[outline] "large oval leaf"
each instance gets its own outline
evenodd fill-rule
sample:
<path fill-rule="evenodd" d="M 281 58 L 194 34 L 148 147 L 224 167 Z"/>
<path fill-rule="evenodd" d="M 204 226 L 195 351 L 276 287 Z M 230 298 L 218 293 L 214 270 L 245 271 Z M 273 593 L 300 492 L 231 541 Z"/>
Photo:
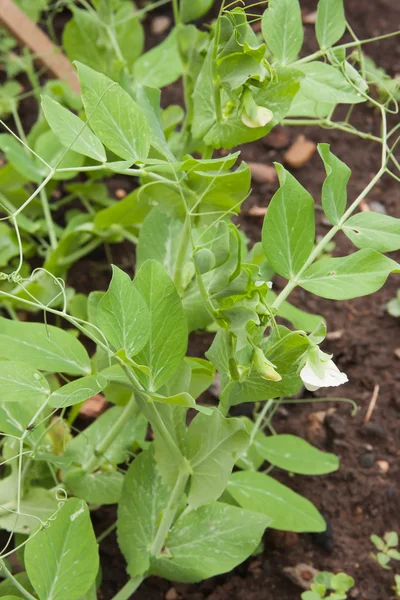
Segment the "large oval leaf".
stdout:
<path fill-rule="evenodd" d="M 35 369 L 19 361 L 6 361 L 0 361 L 0 376 L 1 398 L 2 402 L 36 403 L 39 401 L 44 401 L 50 390 L 48 383 L 42 374 Z"/>
<path fill-rule="evenodd" d="M 380 289 L 391 272 L 398 271 L 400 267 L 396 262 L 373 250 L 364 249 L 345 257 L 323 259 L 314 264 L 305 271 L 299 284 L 304 289 L 324 298 L 339 300 L 344 300 L 359 297 L 370 294 Z"/>
<path fill-rule="evenodd" d="M 228 493 L 244 508 L 267 515 L 273 519 L 269 527 L 280 530 L 298 532 L 320 532 L 325 530 L 326 524 L 323 518 L 313 504 L 306 499 L 272 478 L 262 473 L 246 471 L 233 473 L 227 487 Z"/>
<path fill-rule="evenodd" d="M 89 374 L 91 370 L 90 359 L 83 345 L 69 333 L 59 328 L 38 323 L 21 322 L 0 318 L 0 356 L 12 360 L 21 360 L 29 366 L 45 371 L 67 373 L 73 375 Z"/>
<path fill-rule="evenodd" d="M 73 498 L 67 501 L 57 516 L 55 520 L 50 522 L 49 527 L 42 530 L 28 541 L 25 548 L 25 562 L 28 575 L 40 599 L 45 600 L 76 600 L 86 593 L 95 579 L 98 571 L 99 561 L 98 549 L 88 509 L 84 501 Z"/>
<path fill-rule="evenodd" d="M 301 49 L 304 35 L 299 0 L 269 0 L 268 8 L 264 13 L 262 21 L 262 30 L 263 36 L 270 50 L 273 54 L 281 63 L 286 64 L 294 61 Z"/>
<path fill-rule="evenodd" d="M 148 154 L 150 146 L 149 130 L 146 118 L 131 96 L 116 83 L 104 75 L 76 61 L 82 93 L 82 97 L 87 118 L 92 129 L 104 144 L 118 156 L 131 161 L 145 160 Z"/>
<path fill-rule="evenodd" d="M 353 242 L 355 246 L 361 249 L 368 248 L 381 252 L 386 252 L 397 251 L 400 247 L 400 219 L 370 211 L 359 213 L 349 218 L 342 227 L 343 231 L 349 239 Z"/>
<path fill-rule="evenodd" d="M 322 452 L 299 437 L 287 434 L 281 434 L 276 436 L 262 437 L 257 438 L 254 443 L 256 449 L 261 456 L 273 465 L 281 468 L 293 473 L 311 475 L 316 475 L 329 473 L 337 470 L 339 466 L 339 460 L 334 454 Z"/>

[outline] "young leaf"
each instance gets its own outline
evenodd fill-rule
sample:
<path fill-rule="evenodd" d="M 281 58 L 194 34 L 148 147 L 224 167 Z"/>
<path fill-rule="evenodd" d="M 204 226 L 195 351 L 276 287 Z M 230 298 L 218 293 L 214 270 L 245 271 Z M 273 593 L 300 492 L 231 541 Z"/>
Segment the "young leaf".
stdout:
<path fill-rule="evenodd" d="M 123 411 L 123 407 L 115 406 L 105 412 L 83 431 L 66 444 L 65 456 L 76 464 L 83 465 L 91 459 L 95 450 Z M 128 455 L 132 443 L 141 436 L 141 428 L 146 425 L 146 420 L 135 415 L 128 419 L 117 437 L 107 450 L 102 457 L 105 465 L 116 465 L 125 461 Z"/>
<path fill-rule="evenodd" d="M 108 290 L 98 304 L 96 315 L 97 325 L 116 351 L 123 349 L 129 357 L 135 355 L 146 345 L 149 334 L 150 316 L 144 299 L 127 274 L 117 267 L 113 265 L 112 279 Z"/>
<path fill-rule="evenodd" d="M 351 175 L 351 171 L 348 166 L 334 155 L 330 150 L 329 144 L 318 144 L 318 151 L 324 163 L 327 176 L 323 184 L 322 191 L 322 203 L 325 214 L 332 225 L 337 225 L 343 215 L 346 208 L 347 196 L 347 184 Z"/>
<path fill-rule="evenodd" d="M 276 164 L 280 181 L 280 187 L 273 197 L 268 208 L 264 221 L 262 233 L 262 244 L 265 255 L 269 263 L 276 272 L 288 279 L 292 278 L 304 265 L 314 245 L 315 229 L 314 204 L 312 197 L 297 181 L 293 176 L 280 165 Z"/>
<path fill-rule="evenodd" d="M 373 293 L 382 287 L 390 273 L 399 271 L 399 266 L 396 262 L 373 250 L 362 249 L 346 257 L 323 259 L 312 265 L 305 271 L 299 285 L 308 291 L 320 297 L 336 300 L 344 300 L 359 297 Z"/>
<path fill-rule="evenodd" d="M 305 312 L 286 301 L 281 304 L 277 315 L 289 321 L 293 325 L 295 329 L 311 332 L 318 326 L 320 322 L 324 320 L 322 316 Z M 271 303 L 276 299 L 276 295 L 271 289 L 268 293 L 268 298 Z"/>
<path fill-rule="evenodd" d="M 118 518 L 117 525 L 119 546 L 128 564 L 127 569 L 131 577 L 144 574 L 150 567 L 150 547 L 156 535 L 162 514 L 167 504 L 171 491 L 168 487 L 163 484 L 154 459 L 154 449 L 152 445 L 148 450 L 141 453 L 131 464 L 125 476 L 122 493 L 118 508 Z"/>
<path fill-rule="evenodd" d="M 76 176 L 84 161 L 83 156 L 72 150 L 66 150 L 57 137 L 50 129 L 41 134 L 37 139 L 34 146 L 34 151 L 52 167 L 62 169 L 62 168 L 77 169 L 73 171 L 63 172 L 55 172 L 52 179 L 61 180 L 65 180 L 70 179 Z M 43 170 L 43 163 L 37 159 L 39 167 Z M 48 168 L 44 166 L 47 175 Z"/>
<path fill-rule="evenodd" d="M 187 328 L 181 301 L 174 284 L 162 265 L 154 260 L 148 260 L 141 267 L 135 278 L 134 283 L 146 302 L 150 313 L 149 337 L 145 347 L 135 358 L 136 362 L 148 366 L 151 372 L 148 384 L 148 391 L 157 391 L 175 373 L 185 354 L 187 346 Z"/>
<path fill-rule="evenodd" d="M 209 11 L 213 4 L 215 0 L 181 0 L 180 5 L 180 14 L 182 22 L 185 23 L 199 19 L 201 17 Z"/>
<path fill-rule="evenodd" d="M 231 495 L 243 508 L 267 515 L 272 519 L 270 527 L 279 530 L 298 532 L 320 532 L 326 530 L 326 523 L 314 505 L 305 498 L 297 494 L 271 477 L 259 472 L 242 471 L 233 473 L 228 484 L 227 489 Z"/>
<path fill-rule="evenodd" d="M 62 479 L 74 496 L 82 499 L 91 504 L 100 505 L 117 504 L 121 495 L 124 477 L 121 473 L 116 471 L 88 473 L 80 469 L 74 469 Z"/>
<path fill-rule="evenodd" d="M 359 213 L 349 218 L 342 227 L 343 231 L 350 240 L 360 249 L 369 248 L 379 252 L 390 252 L 400 250 L 400 219 L 370 211 Z"/>
<path fill-rule="evenodd" d="M 74 405 L 84 401 L 103 390 L 107 383 L 105 378 L 98 374 L 84 377 L 81 378 L 66 384 L 53 392 L 50 396 L 48 404 L 50 407 L 57 408 L 62 408 Z"/>
<path fill-rule="evenodd" d="M 141 85 L 156 88 L 161 88 L 172 83 L 182 75 L 183 69 L 182 61 L 180 57 L 177 40 L 176 30 L 174 29 L 165 40 L 144 54 L 136 60 L 133 69 L 134 79 Z"/>
<path fill-rule="evenodd" d="M 44 376 L 35 369 L 23 362 L 16 361 L 0 360 L 0 382 L 2 394 L 2 402 L 19 402 L 23 403 L 36 402 L 44 402 L 50 391 L 48 383 Z"/>
<path fill-rule="evenodd" d="M 14 512 L 4 511 L 0 516 L 0 528 L 10 532 L 28 535 L 38 528 L 39 519 L 44 522 L 56 512 L 58 507 L 58 502 L 53 491 L 38 487 L 31 487 L 24 495 L 20 504 L 20 514 L 16 515 Z M 0 501 L 2 506 L 7 505 L 12 506 L 16 509 L 17 480 L 11 475 L 0 482 Z M 4 497 L 4 491 L 3 486 L 6 486 L 7 498 Z M 14 455 L 19 453 L 16 447 Z"/>
<path fill-rule="evenodd" d="M 38 595 L 40 600 L 77 600 L 88 591 L 96 577 L 99 565 L 98 549 L 90 518 L 88 509 L 84 501 L 76 499 L 69 499 L 64 505 L 58 514 L 55 520 L 50 522 L 49 527 L 42 530 L 28 541 L 25 548 L 25 562 L 28 575 Z M 46 568 L 41 568 L 44 563 Z"/>
<path fill-rule="evenodd" d="M 262 22 L 262 30 L 263 36 L 272 54 L 278 59 L 280 63 L 287 64 L 295 60 L 301 49 L 304 35 L 300 7 L 298 0 L 270 0 L 269 5 L 263 15 Z"/>
<path fill-rule="evenodd" d="M 59 328 L 38 323 L 21 322 L 0 318 L 0 355 L 10 360 L 21 360 L 31 367 L 45 371 L 66 373 L 72 375 L 85 375 L 91 373 L 91 367 L 89 357 L 83 345 L 69 333 Z"/>
<path fill-rule="evenodd" d="M 327 103 L 331 105 L 336 103 L 353 104 L 365 101 L 364 97 L 348 82 L 339 69 L 320 61 L 314 61 L 309 63 L 298 65 L 297 67 L 305 76 L 301 81 L 300 86 L 300 90 L 305 97 L 310 99 L 315 102 Z"/>
<path fill-rule="evenodd" d="M 0 148 L 5 154 L 7 159 L 17 172 L 23 176 L 36 183 L 40 183 L 44 176 L 48 174 L 49 170 L 42 162 L 40 166 L 35 160 L 32 153 L 10 134 L 4 134 L 0 134 Z"/>
<path fill-rule="evenodd" d="M 168 215 L 156 206 L 146 217 L 140 230 L 139 241 L 136 253 L 137 259 L 136 268 L 139 269 L 146 260 L 153 259 L 162 264 L 170 276 L 173 277 L 183 226 L 182 222 Z M 189 258 L 190 248 L 188 244 L 187 251 L 187 258 Z"/>
<path fill-rule="evenodd" d="M 317 11 L 316 30 L 316 36 L 321 49 L 327 49 L 337 42 L 343 35 L 346 29 L 346 23 L 343 0 L 319 0 Z"/>
<path fill-rule="evenodd" d="M 144 115 L 130 95 L 117 84 L 107 77 L 76 61 L 82 92 L 82 97 L 87 118 L 90 126 L 103 143 L 118 156 L 130 161 L 145 160 L 148 154 L 150 145 L 148 124 Z"/>
<path fill-rule="evenodd" d="M 242 421 L 236 418 L 226 418 L 215 408 L 211 416 L 199 414 L 194 418 L 188 430 L 186 445 L 186 456 L 190 463 L 192 471 L 188 501 L 191 506 L 195 508 L 219 498 L 225 488 L 234 464 L 248 444 L 249 436 Z"/>
<path fill-rule="evenodd" d="M 280 435 L 264 437 L 255 441 L 255 448 L 262 457 L 273 465 L 293 473 L 309 475 L 315 475 L 326 474 L 335 471 L 339 468 L 339 459 L 333 454 L 322 452 L 309 444 L 301 438 L 293 435 L 283 434 L 278 434 Z"/>
<path fill-rule="evenodd" d="M 49 96 L 42 96 L 42 100 L 41 105 L 45 116 L 53 132 L 65 147 L 100 162 L 105 162 L 107 158 L 103 145 L 86 124 L 78 117 L 55 101 Z"/>
<path fill-rule="evenodd" d="M 167 540 L 165 551 L 157 558 L 153 558 L 151 562 L 151 573 L 170 580 L 190 583 L 199 581 L 231 570 L 246 559 L 257 548 L 265 529 L 270 524 L 270 519 L 265 515 L 222 503 L 216 502 L 201 507 L 188 513 L 182 514 L 173 526 Z"/>

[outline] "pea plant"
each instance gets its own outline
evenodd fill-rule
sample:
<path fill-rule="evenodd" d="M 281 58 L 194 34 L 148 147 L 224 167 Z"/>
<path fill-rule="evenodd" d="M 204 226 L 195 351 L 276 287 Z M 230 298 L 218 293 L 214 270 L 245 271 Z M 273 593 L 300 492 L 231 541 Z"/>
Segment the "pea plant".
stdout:
<path fill-rule="evenodd" d="M 304 600 L 320 600 L 324 599 L 329 600 L 346 600 L 348 597 L 347 592 L 351 590 L 354 586 L 354 579 L 345 573 L 334 574 L 329 572 L 320 572 L 314 576 L 314 581 L 311 585 L 311 590 L 303 592 L 301 599 Z"/>
<path fill-rule="evenodd" d="M 310 391 L 347 382 L 347 377 L 320 347 L 327 333 L 324 321 L 293 306 L 287 299 L 295 288 L 332 300 L 346 300 L 376 292 L 400 266 L 386 254 L 400 248 L 400 220 L 373 212 L 356 213 L 358 206 L 385 173 L 397 178 L 398 163 L 394 154 L 397 126 L 388 130 L 388 113 L 397 107 L 393 90 L 378 101 L 372 94 L 361 45 L 345 19 L 342 3 L 319 0 L 316 30 L 320 51 L 298 59 L 304 37 L 298 0 L 271 0 L 262 16 L 253 17 L 249 7 L 223 6 L 208 32 L 187 23 L 209 10 L 210 1 L 173 3 L 175 27 L 163 43 L 142 55 L 142 26 L 130 3 L 97 1 L 75 8 L 64 33 L 64 46 L 77 67 L 82 96 L 75 108 L 44 93 L 41 118 L 28 135 L 15 135 L 11 128 L 0 140 L 10 174 L 16 175 L 25 194 L 3 205 L 5 223 L 12 223 L 17 263 L 1 273 L 0 302 L 13 318 L 17 308 L 44 312 L 44 323 L 0 317 L 0 376 L 3 391 L 0 412 L 3 476 L 0 482 L 0 525 L 10 536 L 0 555 L 4 583 L 0 583 L 1 596 L 65 600 L 94 599 L 102 578 L 97 545 L 115 528 L 130 578 L 113 600 L 129 599 L 146 576 L 157 575 L 174 581 L 195 582 L 233 569 L 258 549 L 266 527 L 297 532 L 321 532 L 327 527 L 323 517 L 312 503 L 275 479 L 270 473 L 274 467 L 299 475 L 323 475 L 338 469 L 339 459 L 290 434 L 276 434 L 270 421 L 281 404 L 305 401 L 291 398 L 305 386 Z M 317 147 L 327 173 L 321 192 L 323 211 L 332 228 L 315 243 L 315 210 L 312 196 L 283 165 L 275 164 L 280 183 L 264 219 L 261 240 L 252 247 L 232 220 L 250 193 L 250 169 L 229 149 L 264 137 L 277 123 L 305 121 L 328 127 L 336 127 L 381 144 L 381 164 L 364 190 L 348 203 L 346 190 L 351 171 L 323 142 Z M 135 243 L 136 266 L 134 279 L 114 265 L 108 290 L 73 296 L 63 281 L 69 266 L 99 244 L 117 242 L 125 238 Z M 334 122 L 333 114 L 338 104 L 354 105 L 368 100 L 382 115 L 379 136 L 354 129 L 349 120 Z M 85 212 L 73 210 L 65 229 L 59 228 L 48 199 L 55 181 L 63 181 L 68 203 L 70 193 L 84 199 Z M 125 199 L 102 206 L 103 179 L 117 173 L 136 178 L 138 185 Z M 44 266 L 31 272 L 23 255 L 37 222 L 48 231 Z M 74 427 L 82 403 L 100 392 L 114 405 L 81 432 Z M 117 503 L 118 521 L 96 539 L 89 512 Z M 188 333 L 206 329 L 215 335 L 204 360 L 187 355 Z M 160 110 L 160 89 L 182 76 L 185 110 L 175 106 Z M 344 257 L 321 257 L 339 231 L 345 234 L 358 250 Z M 218 373 L 221 385 L 218 405 L 206 405 L 200 398 Z M 256 402 L 253 418 L 228 416 L 232 407 Z M 6 559 L 14 552 L 26 570 L 15 575 Z M 287 282 L 279 294 L 271 288 L 275 272 Z M 262 18 L 262 34 L 256 35 L 248 20 Z M 347 28 L 354 41 L 335 46 Z"/>

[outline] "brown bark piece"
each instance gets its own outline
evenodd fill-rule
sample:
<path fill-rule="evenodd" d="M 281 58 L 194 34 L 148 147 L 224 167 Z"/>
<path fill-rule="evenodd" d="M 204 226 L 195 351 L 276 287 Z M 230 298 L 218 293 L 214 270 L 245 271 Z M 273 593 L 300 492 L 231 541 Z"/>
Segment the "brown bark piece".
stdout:
<path fill-rule="evenodd" d="M 16 6 L 12 0 L 0 0 L 0 21 L 7 29 L 12 36 L 16 38 L 19 43 L 30 48 L 40 62 L 56 77 L 64 81 L 68 82 L 72 90 L 77 93 L 80 93 L 80 87 L 76 73 L 72 65 L 66 56 L 55 46 L 44 32 L 21 10 Z"/>
<path fill-rule="evenodd" d="M 275 184 L 277 181 L 277 173 L 274 167 L 260 163 L 254 162 L 249 162 L 247 163 L 250 169 L 253 181 L 261 184 L 266 183 Z"/>

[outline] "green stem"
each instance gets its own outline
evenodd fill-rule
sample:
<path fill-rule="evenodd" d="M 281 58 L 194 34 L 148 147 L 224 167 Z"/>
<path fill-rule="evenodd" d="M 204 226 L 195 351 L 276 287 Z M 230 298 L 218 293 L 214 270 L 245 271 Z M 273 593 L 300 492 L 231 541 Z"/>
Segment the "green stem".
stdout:
<path fill-rule="evenodd" d="M 120 415 L 99 445 L 95 449 L 93 455 L 89 461 L 81 467 L 89 473 L 95 470 L 103 458 L 105 453 L 115 440 L 130 417 L 134 413 L 137 406 L 134 395 L 132 397 Z"/>
<path fill-rule="evenodd" d="M 49 236 L 50 244 L 52 249 L 55 250 L 58 244 L 53 220 L 52 218 L 47 196 L 44 186 L 40 191 L 40 197 L 43 211 Z"/>
<path fill-rule="evenodd" d="M 115 522 L 112 524 L 105 530 L 96 538 L 97 543 L 99 544 L 110 534 L 116 529 L 117 525 L 117 523 Z"/>
<path fill-rule="evenodd" d="M 4 574 L 6 578 L 10 580 L 23 596 L 29 600 L 36 600 L 36 598 L 32 595 L 21 585 L 7 568 L 4 562 L 2 560 L 0 563 L 0 567 Z"/>
<path fill-rule="evenodd" d="M 129 600 L 133 594 L 137 589 L 145 578 L 141 576 L 137 576 L 137 577 L 130 579 L 124 586 L 111 600 Z"/>
<path fill-rule="evenodd" d="M 272 305 L 273 309 L 278 310 L 281 305 L 286 299 L 297 285 L 301 279 L 301 277 L 306 270 L 316 259 L 321 253 L 330 241 L 342 227 L 345 222 L 381 177 L 386 170 L 385 161 L 383 161 L 383 164 L 378 172 L 367 186 L 359 195 L 349 208 L 343 215 L 338 224 L 329 231 L 317 245 L 311 253 L 303 266 L 292 280 L 290 280 L 278 296 Z M 386 147 L 386 143 L 385 141 L 384 147 Z"/>
<path fill-rule="evenodd" d="M 173 11 L 174 19 L 176 26 L 179 26 L 181 23 L 179 8 L 178 4 L 178 0 L 172 0 Z"/>
<path fill-rule="evenodd" d="M 102 240 L 96 239 L 92 240 L 80 249 L 66 257 L 63 258 L 58 261 L 59 266 L 69 265 L 77 261 L 84 256 L 85 256 L 102 244 Z"/>
<path fill-rule="evenodd" d="M 175 516 L 176 512 L 178 508 L 188 480 L 190 475 L 186 463 L 182 463 L 175 485 L 173 489 L 166 508 L 164 512 L 158 529 L 149 552 L 155 556 L 159 556 L 164 546 L 167 537 Z"/>
<path fill-rule="evenodd" d="M 264 405 L 263 409 L 262 409 L 258 415 L 257 419 L 251 432 L 249 446 L 253 443 L 256 435 L 258 431 L 261 426 L 266 414 L 271 406 L 273 405 L 274 401 L 272 400 L 268 400 Z"/>

